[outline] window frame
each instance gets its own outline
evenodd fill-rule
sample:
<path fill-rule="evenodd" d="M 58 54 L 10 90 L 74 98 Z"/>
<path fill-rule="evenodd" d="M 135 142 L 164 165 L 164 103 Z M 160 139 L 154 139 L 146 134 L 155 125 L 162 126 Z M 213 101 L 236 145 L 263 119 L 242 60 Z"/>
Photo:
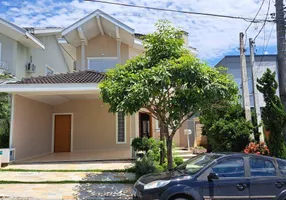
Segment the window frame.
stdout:
<path fill-rule="evenodd" d="M 126 120 L 126 115 L 124 115 L 124 141 L 122 142 L 118 141 L 118 113 L 116 113 L 115 116 L 116 123 L 115 124 L 116 128 L 115 126 L 116 136 L 116 144 L 126 144 L 127 142 L 127 137 L 126 139 L 127 135 L 126 130 L 127 126 L 126 123 L 127 125 Z"/>
<path fill-rule="evenodd" d="M 270 159 L 269 159 L 262 157 L 250 156 L 248 159 L 249 175 L 249 176 L 251 179 L 258 178 L 271 178 L 279 176 L 278 171 L 279 173 L 279 169 L 277 165 Z M 267 176 L 252 176 L 251 173 L 251 169 L 250 160 L 252 159 L 258 159 L 266 161 L 269 161 L 273 166 L 275 171 L 275 175 Z"/>
<path fill-rule="evenodd" d="M 45 69 L 45 76 L 50 76 L 55 75 L 56 71 L 54 70 L 55 69 L 46 64 Z M 54 72 L 53 73 L 52 75 L 48 75 L 47 73 L 49 68 L 49 70 Z"/>
<path fill-rule="evenodd" d="M 226 161 L 227 160 L 236 158 L 237 159 L 241 159 L 243 161 L 244 175 L 245 176 L 239 177 L 221 177 L 220 175 L 218 180 L 233 179 L 245 179 L 247 176 L 247 166 L 245 162 L 245 158 L 242 156 L 234 156 L 232 157 L 224 157 L 219 160 L 212 165 L 207 168 L 209 169 L 205 170 L 209 172 L 208 173 L 212 171 L 213 167 L 214 167 L 222 162 Z"/>
<path fill-rule="evenodd" d="M 87 69 L 89 70 L 93 70 L 91 69 L 90 68 L 90 60 L 100 60 L 98 59 L 106 60 L 110 59 L 114 60 L 118 60 L 118 57 L 87 57 L 87 62 L 88 60 L 87 65 Z M 117 62 L 116 64 L 118 64 Z"/>

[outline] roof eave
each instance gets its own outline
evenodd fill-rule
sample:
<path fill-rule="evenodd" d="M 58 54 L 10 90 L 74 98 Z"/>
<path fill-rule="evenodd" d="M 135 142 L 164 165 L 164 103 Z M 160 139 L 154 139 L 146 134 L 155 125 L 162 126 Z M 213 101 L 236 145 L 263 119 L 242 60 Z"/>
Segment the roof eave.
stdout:
<path fill-rule="evenodd" d="M 81 19 L 76 22 L 63 30 L 62 33 L 63 36 L 66 35 L 91 19 L 97 16 L 103 17 L 104 18 L 113 23 L 119 27 L 123 29 L 131 34 L 134 34 L 135 30 L 123 23 L 114 18 L 109 15 L 98 9 Z"/>
<path fill-rule="evenodd" d="M 72 92 L 91 91 L 99 91 L 99 84 L 97 83 L 58 83 L 56 84 L 9 84 L 1 85 L 0 88 L 0 92 L 13 93 L 29 93 L 48 92 Z"/>

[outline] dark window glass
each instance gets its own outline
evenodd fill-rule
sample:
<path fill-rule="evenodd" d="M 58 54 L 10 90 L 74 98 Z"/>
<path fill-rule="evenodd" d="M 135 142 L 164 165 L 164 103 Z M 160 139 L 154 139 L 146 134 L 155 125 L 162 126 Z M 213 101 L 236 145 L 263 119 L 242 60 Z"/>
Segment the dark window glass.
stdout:
<path fill-rule="evenodd" d="M 275 176 L 276 174 L 275 167 L 271 161 L 263 158 L 258 158 L 250 157 L 249 162 L 250 162 L 250 166 L 251 176 Z"/>
<path fill-rule="evenodd" d="M 125 118 L 123 113 L 121 112 L 119 112 L 118 115 L 118 122 L 117 127 L 118 125 L 117 130 L 118 131 L 117 140 L 119 142 L 125 142 Z"/>
<path fill-rule="evenodd" d="M 221 177 L 244 177 L 244 163 L 243 158 L 228 158 L 224 160 L 215 165 L 212 169 L 213 172 L 218 174 L 220 178 Z"/>
<path fill-rule="evenodd" d="M 281 174 L 286 175 L 286 161 L 284 160 L 277 160 L 279 171 L 280 169 Z"/>

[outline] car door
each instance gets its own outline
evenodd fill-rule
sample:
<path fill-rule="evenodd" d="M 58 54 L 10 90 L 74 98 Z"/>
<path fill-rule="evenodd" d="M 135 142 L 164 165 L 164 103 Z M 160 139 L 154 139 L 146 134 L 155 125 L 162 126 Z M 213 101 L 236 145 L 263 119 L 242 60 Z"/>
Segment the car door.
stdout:
<path fill-rule="evenodd" d="M 209 180 L 204 184 L 202 192 L 205 200 L 212 199 L 223 199 L 227 200 L 232 199 L 249 199 L 249 186 L 248 188 L 249 183 L 245 176 L 245 166 L 243 157 L 227 157 L 210 167 L 210 169 L 206 171 L 208 173 L 212 172 L 218 175 L 218 180 Z"/>
<path fill-rule="evenodd" d="M 252 199 L 261 200 L 265 200 L 276 199 L 276 198 L 285 188 L 284 184 L 280 175 L 280 172 L 278 172 L 275 166 L 275 163 L 271 160 L 266 157 L 262 157 L 252 156 L 254 157 L 249 157 L 250 179 L 250 198 Z"/>

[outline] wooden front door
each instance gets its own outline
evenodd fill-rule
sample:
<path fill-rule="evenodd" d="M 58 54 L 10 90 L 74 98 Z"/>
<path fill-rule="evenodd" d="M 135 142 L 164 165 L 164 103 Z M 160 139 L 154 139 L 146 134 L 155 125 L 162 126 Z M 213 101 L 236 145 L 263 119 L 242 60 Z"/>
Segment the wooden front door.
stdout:
<path fill-rule="evenodd" d="M 71 115 L 55 115 L 54 124 L 54 152 L 70 152 L 71 148 Z"/>
<path fill-rule="evenodd" d="M 152 118 L 150 114 L 146 113 L 139 113 L 139 135 L 142 139 L 144 137 L 151 138 L 153 134 L 152 133 Z"/>

